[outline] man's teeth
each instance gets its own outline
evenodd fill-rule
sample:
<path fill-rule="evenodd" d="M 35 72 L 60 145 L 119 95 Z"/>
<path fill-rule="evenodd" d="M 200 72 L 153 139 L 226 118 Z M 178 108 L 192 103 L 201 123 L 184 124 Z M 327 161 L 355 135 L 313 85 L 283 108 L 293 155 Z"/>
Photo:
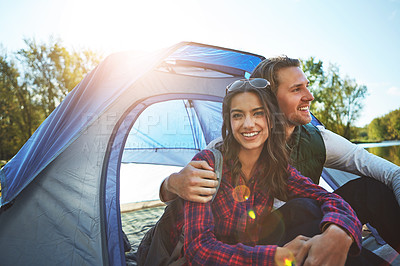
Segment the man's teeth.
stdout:
<path fill-rule="evenodd" d="M 301 111 L 306 111 L 310 108 L 307 106 L 305 107 L 301 107 L 297 109 Z"/>
<path fill-rule="evenodd" d="M 243 136 L 248 137 L 252 137 L 259 134 L 259 132 L 253 132 L 251 133 L 243 133 Z"/>

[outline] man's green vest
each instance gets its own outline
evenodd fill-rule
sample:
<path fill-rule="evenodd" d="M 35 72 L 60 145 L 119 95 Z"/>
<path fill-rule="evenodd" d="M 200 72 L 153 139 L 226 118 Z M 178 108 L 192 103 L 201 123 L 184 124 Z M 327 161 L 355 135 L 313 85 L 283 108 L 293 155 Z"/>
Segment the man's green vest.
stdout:
<path fill-rule="evenodd" d="M 291 137 L 289 142 L 289 146 L 291 150 L 291 164 L 304 176 L 308 177 L 312 179 L 314 183 L 318 184 L 326 158 L 326 151 L 324 142 L 320 132 L 316 127 L 311 124 L 296 127 Z"/>

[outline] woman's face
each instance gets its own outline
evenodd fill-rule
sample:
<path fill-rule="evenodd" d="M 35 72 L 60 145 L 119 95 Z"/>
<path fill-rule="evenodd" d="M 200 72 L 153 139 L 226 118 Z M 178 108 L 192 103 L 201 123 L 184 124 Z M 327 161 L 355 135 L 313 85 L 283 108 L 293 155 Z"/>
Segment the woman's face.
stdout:
<path fill-rule="evenodd" d="M 251 150 L 253 151 L 258 150 L 261 152 L 264 144 L 268 137 L 268 125 L 266 116 L 266 112 L 257 94 L 250 92 L 244 92 L 234 96 L 231 101 L 230 112 L 231 128 L 234 137 L 240 145 L 242 150 Z"/>

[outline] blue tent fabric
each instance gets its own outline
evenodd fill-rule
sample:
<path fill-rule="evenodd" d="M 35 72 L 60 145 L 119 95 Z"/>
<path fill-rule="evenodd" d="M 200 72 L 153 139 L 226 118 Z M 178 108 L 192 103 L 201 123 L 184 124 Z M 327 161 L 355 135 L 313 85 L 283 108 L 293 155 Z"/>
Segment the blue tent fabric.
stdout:
<path fill-rule="evenodd" d="M 2 189 L 1 205 L 9 203 L 56 157 L 73 141 L 79 132 L 83 130 L 116 99 L 136 80 L 133 76 L 127 79 L 125 88 L 117 88 L 112 86 L 113 78 L 127 78 L 118 73 L 113 73 L 113 65 L 123 63 L 128 70 L 135 66 L 140 59 L 136 57 L 131 58 L 136 64 L 132 64 L 126 56 L 122 53 L 107 59 L 94 70 L 77 86 L 42 124 L 12 160 L 5 165 L 0 174 Z M 144 58 L 143 67 L 136 72 L 137 78 L 159 63 L 159 57 L 166 61 L 177 60 L 187 60 L 213 64 L 241 69 L 249 72 L 261 61 L 262 57 L 250 54 L 192 43 L 181 43 L 157 53 L 154 60 L 149 60 L 149 57 Z M 91 89 L 90 91 L 86 90 L 89 85 Z M 107 76 L 105 80 L 100 79 Z"/>
<path fill-rule="evenodd" d="M 126 142 L 122 159 L 122 163 L 155 163 L 159 164 L 183 166 L 199 151 L 205 148 L 209 142 L 219 136 L 222 123 L 222 119 L 221 112 L 222 106 L 221 102 L 217 102 L 200 100 L 171 100 L 155 104 L 148 107 L 135 122 L 130 132 Z M 180 128 L 176 128 L 175 124 L 182 125 Z M 168 150 L 174 150 L 169 153 Z M 155 150 L 159 152 L 154 153 Z"/>
<path fill-rule="evenodd" d="M 255 56 L 252 54 L 237 51 L 233 50 L 221 50 L 220 48 L 201 45 L 192 45 L 190 46 L 184 46 L 177 50 L 175 53 L 168 57 L 168 60 L 184 60 L 203 63 L 208 64 L 218 65 L 224 67 L 238 69 L 251 73 L 256 66 L 260 63 L 263 57 Z"/>
<path fill-rule="evenodd" d="M 220 134 L 220 109 L 225 87 L 239 76 L 248 74 L 264 58 L 254 54 L 199 44 L 185 42 L 144 56 L 128 52 L 116 54 L 108 57 L 77 86 L 41 125 L 17 154 L 0 171 L 0 180 L 2 187 L 1 206 L 16 201 L 8 210 L 0 213 L 0 244 L 9 242 L 18 231 L 24 236 L 14 240 L 10 248 L 18 246 L 24 237 L 29 238 L 26 247 L 30 245 L 32 252 L 26 257 L 14 248 L 14 252 L 0 258 L 0 262 L 11 263 L 14 258 L 20 261 L 33 261 L 38 264 L 43 263 L 51 256 L 66 249 L 73 254 L 69 259 L 76 263 L 123 265 L 125 261 L 123 253 L 119 204 L 119 174 L 124 145 L 127 140 L 130 129 L 141 114 L 151 105 L 159 102 L 180 100 L 184 108 L 176 109 L 178 113 L 184 111 L 188 128 L 188 139 L 180 139 L 184 143 L 191 143 L 173 157 L 167 152 L 177 148 L 163 136 L 159 139 L 139 129 L 137 136 L 149 149 L 159 148 L 160 152 L 155 153 L 151 156 L 134 156 L 128 160 L 134 162 L 179 165 L 185 165 L 198 150 L 202 149 L 211 140 Z M 165 62 L 172 63 L 186 62 L 190 65 L 215 71 L 213 78 L 207 76 L 207 70 L 203 76 L 178 75 L 172 72 L 158 71 L 159 66 Z M 42 232 L 30 230 L 21 219 L 14 220 L 15 215 L 24 216 L 15 207 L 29 209 L 27 219 L 32 219 L 33 228 Z M 57 230 L 53 236 L 42 241 L 48 248 L 44 249 L 34 244 L 34 240 L 49 230 Z M 68 227 L 58 228 L 54 222 L 64 216 L 70 218 Z M 35 209 L 38 203 L 45 215 L 35 216 Z M 55 264 L 69 262 L 60 258 L 51 258 Z M 20 226 L 22 231 L 16 227 L 11 230 L 6 229 L 11 224 Z M 39 201 L 47 198 L 60 196 L 57 200 Z M 7 249 L 1 248 L 0 255 L 7 253 Z M 172 110 L 178 106 L 163 106 Z M 68 203 L 69 195 L 76 195 Z M 53 244 L 58 239 L 69 239 Z M 91 190 L 85 195 L 85 189 Z M 39 191 L 45 191 L 42 197 Z M 71 179 L 71 186 L 67 185 Z"/>
<path fill-rule="evenodd" d="M 107 176 L 119 176 L 119 171 L 120 163 L 118 159 L 121 152 L 121 146 L 125 146 L 122 156 L 122 163 L 149 163 L 185 166 L 195 154 L 206 146 L 205 138 L 212 140 L 217 136 L 215 131 L 207 131 L 215 128 L 213 127 L 201 130 L 197 116 L 192 123 L 197 138 L 192 136 L 192 131 L 188 132 L 177 132 L 183 128 L 168 129 L 165 124 L 157 123 L 162 120 L 157 119 L 150 122 L 152 129 L 146 129 L 150 118 L 157 117 L 167 110 L 171 116 L 174 116 L 187 114 L 185 109 L 192 109 L 188 111 L 193 116 L 200 115 L 205 121 L 206 112 L 215 116 L 221 112 L 222 104 L 221 105 L 222 98 L 203 95 L 191 95 L 179 94 L 181 95 L 157 96 L 148 99 L 134 108 L 123 118 L 124 122 L 116 133 L 107 167 Z M 107 226 L 106 232 L 109 243 L 108 247 L 109 251 L 110 261 L 123 261 L 121 250 L 123 250 L 121 236 L 119 234 L 121 226 L 120 215 L 119 209 L 114 206 L 119 206 L 118 183 L 114 178 L 104 178 L 106 181 L 105 201 L 108 205 L 104 208 Z M 200 112 L 193 114 L 195 108 L 190 108 L 186 105 L 188 100 L 192 101 L 197 106 L 203 106 Z M 188 152 L 182 152 L 181 146 L 176 147 L 175 143 L 182 144 Z M 170 126 L 174 125 L 176 121 L 172 120 Z M 200 142 L 194 140 L 198 138 L 204 140 Z M 153 152 L 159 148 L 161 152 Z M 187 99 L 186 104 L 181 98 Z M 163 137 L 165 132 L 168 137 Z M 160 138 L 164 143 L 159 143 Z M 135 123 L 131 129 L 131 123 Z M 131 132 L 127 136 L 125 132 Z M 171 152 L 167 153 L 168 147 Z M 161 98 L 165 101 L 160 102 Z M 221 118 L 219 122 L 223 122 Z M 178 151 L 174 151 L 177 147 Z"/>
<path fill-rule="evenodd" d="M 69 109 L 76 109 L 87 110 L 91 107 L 85 104 L 87 98 L 92 97 L 84 92 L 86 91 L 78 89 L 81 87 L 86 87 L 95 71 L 95 70 L 89 74 L 84 83 L 80 84 L 72 92 L 68 94 L 64 101 L 50 115 L 41 125 L 15 156 L 7 163 L 1 171 L 2 194 L 1 201 L 2 205 L 9 203 L 39 172 L 43 170 L 50 161 L 59 154 L 61 149 L 66 146 L 86 123 L 80 117 L 68 112 Z M 79 98 L 79 101 L 74 100 Z"/>
<path fill-rule="evenodd" d="M 332 176 L 327 170 L 328 169 L 323 168 L 321 175 L 321 176 L 326 183 L 334 190 L 338 188 L 339 186 L 337 182 L 336 182 Z M 311 124 L 315 126 L 324 126 L 312 113 L 311 115 L 312 119 Z"/>
<path fill-rule="evenodd" d="M 1 170 L 0 181 L 2 185 L 2 189 L 1 206 L 10 202 L 56 157 L 74 140 L 79 133 L 99 116 L 117 97 L 123 93 L 124 89 L 115 87 L 108 84 L 111 80 L 102 80 L 101 77 L 109 77 L 113 74 L 109 72 L 116 63 L 126 62 L 126 68 L 133 67 L 123 58 L 118 58 L 119 55 L 115 55 L 112 60 L 108 58 L 94 70 L 72 91 L 68 94 L 64 100 L 39 127 L 31 137 L 20 150 Z M 158 63 L 158 59 L 154 61 L 143 64 L 142 72 L 144 73 L 153 67 Z M 135 79 L 129 78 L 126 85 L 125 90 Z M 87 90 L 88 86 L 92 90 Z M 137 73 L 139 77 L 141 73 Z M 96 79 L 92 78 L 96 75 Z"/>
<path fill-rule="evenodd" d="M 198 130 L 199 126 L 197 119 L 190 109 L 186 107 L 185 100 L 172 100 L 163 102 L 150 106 L 143 112 L 135 123 L 130 133 L 125 146 L 125 150 L 122 162 L 151 162 L 153 158 L 149 158 L 145 154 L 146 150 L 158 150 L 161 154 L 164 149 L 191 149 L 197 152 L 204 146 L 204 139 L 201 132 Z M 181 128 L 175 128 L 176 124 L 186 126 Z M 170 161 L 176 161 L 173 157 Z"/>
<path fill-rule="evenodd" d="M 220 136 L 221 136 L 222 120 L 222 102 L 213 102 L 209 101 L 205 102 L 201 101 L 193 101 L 193 105 L 195 110 L 198 115 L 198 118 L 203 129 L 202 131 L 208 133 L 204 135 L 206 143 L 210 143 L 213 140 Z"/>

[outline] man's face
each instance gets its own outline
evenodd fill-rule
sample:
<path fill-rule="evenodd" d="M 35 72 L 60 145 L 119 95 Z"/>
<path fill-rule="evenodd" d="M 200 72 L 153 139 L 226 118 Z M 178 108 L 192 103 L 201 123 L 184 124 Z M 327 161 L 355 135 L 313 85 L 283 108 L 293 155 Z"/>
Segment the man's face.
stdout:
<path fill-rule="evenodd" d="M 290 123 L 292 128 L 297 125 L 303 125 L 311 122 L 311 115 L 309 111 L 310 103 L 314 98 L 308 89 L 309 82 L 305 75 L 301 69 L 297 67 L 290 67 L 281 69 L 277 72 L 277 76 L 279 83 L 278 89 L 276 94 L 279 106 L 281 110 L 284 114 Z"/>

